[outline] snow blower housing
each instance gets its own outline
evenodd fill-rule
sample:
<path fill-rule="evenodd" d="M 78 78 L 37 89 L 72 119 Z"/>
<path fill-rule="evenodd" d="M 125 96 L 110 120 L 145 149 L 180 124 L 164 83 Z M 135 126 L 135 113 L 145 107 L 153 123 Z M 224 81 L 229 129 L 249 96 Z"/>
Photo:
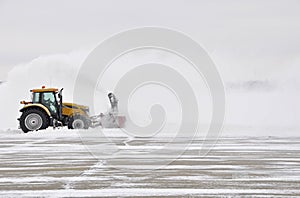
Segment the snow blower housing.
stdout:
<path fill-rule="evenodd" d="M 50 126 L 56 127 L 61 126 L 68 126 L 69 129 L 87 129 L 90 127 L 95 128 L 93 127 L 101 126 L 105 128 L 120 128 L 124 126 L 125 121 L 125 117 L 118 115 L 118 101 L 113 93 L 109 93 L 108 95 L 111 105 L 111 109 L 106 113 L 102 113 L 99 115 L 93 116 L 89 116 L 89 107 L 72 103 L 63 102 L 63 98 L 62 93 L 63 88 L 59 90 L 55 88 L 45 88 L 44 86 L 40 89 L 35 89 L 31 90 L 32 94 L 32 101 L 28 102 L 22 101 L 20 103 L 25 105 L 19 110 L 22 114 L 19 120 L 21 130 L 24 132 L 40 130 L 48 128 Z"/>

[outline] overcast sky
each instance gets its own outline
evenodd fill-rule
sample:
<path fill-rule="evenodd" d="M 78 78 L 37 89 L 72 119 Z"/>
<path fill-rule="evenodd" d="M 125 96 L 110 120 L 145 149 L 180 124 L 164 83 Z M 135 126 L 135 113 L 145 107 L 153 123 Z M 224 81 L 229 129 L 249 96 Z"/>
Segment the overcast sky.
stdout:
<path fill-rule="evenodd" d="M 246 1 L 234 1 L 164 0 L 143 1 L 139 0 L 79 1 L 63 1 L 59 0 L 43 1 L 13 1 L 2 1 L 0 3 L 0 44 L 0 80 L 6 80 L 8 71 L 15 65 L 28 62 L 37 57 L 49 54 L 61 54 L 80 49 L 89 49 L 95 46 L 104 39 L 116 33 L 126 29 L 143 26 L 158 26 L 171 28 L 186 33 L 201 44 L 211 55 L 217 64 L 222 76 L 225 81 L 238 80 L 253 80 L 258 79 L 267 80 L 276 76 L 282 72 L 286 72 L 293 65 L 300 62 L 299 58 L 300 52 L 300 1 L 273 0 L 267 1 L 254 0 Z"/>

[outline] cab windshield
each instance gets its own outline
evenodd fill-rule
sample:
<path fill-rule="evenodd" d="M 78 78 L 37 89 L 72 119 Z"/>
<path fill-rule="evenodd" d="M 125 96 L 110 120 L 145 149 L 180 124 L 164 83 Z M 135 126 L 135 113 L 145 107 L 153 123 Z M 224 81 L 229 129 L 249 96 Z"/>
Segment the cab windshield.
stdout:
<path fill-rule="evenodd" d="M 38 92 L 32 94 L 32 103 L 39 103 L 40 93 L 36 93 Z"/>

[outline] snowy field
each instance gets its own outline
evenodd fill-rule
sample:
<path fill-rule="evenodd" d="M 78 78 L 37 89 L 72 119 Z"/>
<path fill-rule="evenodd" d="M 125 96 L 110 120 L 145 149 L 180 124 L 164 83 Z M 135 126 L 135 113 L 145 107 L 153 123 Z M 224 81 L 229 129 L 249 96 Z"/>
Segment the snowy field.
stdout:
<path fill-rule="evenodd" d="M 100 159 L 96 159 L 83 144 L 77 131 L 59 130 L 49 130 L 24 134 L 20 131 L 0 131 L 1 136 L 0 155 L 0 196 L 52 197 L 113 196 L 121 197 L 146 196 L 157 197 L 172 196 L 176 197 L 185 196 L 221 197 L 240 196 L 263 197 L 279 197 L 300 196 L 300 137 L 242 137 L 238 138 L 226 137 L 221 138 L 213 149 L 205 156 L 199 156 L 202 140 L 200 139 L 194 140 L 187 150 L 177 159 L 169 164 L 153 170 L 156 161 L 173 157 L 163 152 L 155 156 L 146 153 L 150 150 L 161 149 L 166 142 L 168 138 L 133 138 L 123 137 L 116 131 L 109 131 L 105 132 L 112 142 L 118 146 L 118 152 L 123 152 L 128 155 L 107 155 Z M 109 144 L 104 137 L 98 140 L 105 149 Z"/>

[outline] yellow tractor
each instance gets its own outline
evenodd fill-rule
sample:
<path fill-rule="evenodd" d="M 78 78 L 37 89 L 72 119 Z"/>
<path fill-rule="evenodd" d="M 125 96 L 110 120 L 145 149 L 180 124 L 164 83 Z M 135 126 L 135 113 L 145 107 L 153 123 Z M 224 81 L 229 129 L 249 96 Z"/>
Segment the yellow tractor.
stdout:
<path fill-rule="evenodd" d="M 70 129 L 87 129 L 90 127 L 95 127 L 99 126 L 111 128 L 116 128 L 123 127 L 125 122 L 125 117 L 118 115 L 117 108 L 117 104 L 118 100 L 116 98 L 111 92 L 108 96 L 112 106 L 111 110 L 105 114 L 101 113 L 100 115 L 96 116 L 89 116 L 89 107 L 72 103 L 63 102 L 62 97 L 62 92 L 63 88 L 59 90 L 55 88 L 47 88 L 46 89 L 44 85 L 41 89 L 34 89 L 30 90 L 32 93 L 32 101 L 28 102 L 23 101 L 19 102 L 24 105 L 20 110 L 22 114 L 19 119 L 20 127 L 23 132 L 34 131 L 45 129 L 51 126 L 55 127 L 62 126 L 66 126 Z"/>

